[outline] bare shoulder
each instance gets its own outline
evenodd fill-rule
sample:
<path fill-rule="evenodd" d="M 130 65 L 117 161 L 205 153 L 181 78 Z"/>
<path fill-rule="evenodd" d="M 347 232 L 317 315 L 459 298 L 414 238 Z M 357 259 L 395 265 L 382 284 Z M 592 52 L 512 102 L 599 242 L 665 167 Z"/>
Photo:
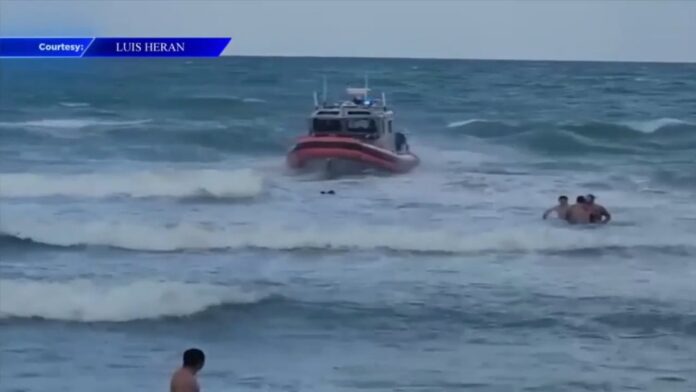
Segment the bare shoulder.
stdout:
<path fill-rule="evenodd" d="M 194 376 L 189 372 L 183 369 L 178 369 L 172 376 L 170 387 L 170 392 L 198 392 L 198 384 Z"/>
<path fill-rule="evenodd" d="M 187 372 L 183 369 L 178 369 L 173 373 L 172 378 L 174 380 L 178 380 L 186 378 L 188 376 L 188 372 Z"/>

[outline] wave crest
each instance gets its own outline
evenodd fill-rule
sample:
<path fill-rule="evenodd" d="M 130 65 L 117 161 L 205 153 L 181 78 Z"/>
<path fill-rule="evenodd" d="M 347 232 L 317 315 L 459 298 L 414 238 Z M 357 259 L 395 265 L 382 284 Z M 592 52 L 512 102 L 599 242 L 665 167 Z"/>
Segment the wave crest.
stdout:
<path fill-rule="evenodd" d="M 177 198 L 190 197 L 237 198 L 251 198 L 261 193 L 263 188 L 263 178 L 249 169 L 244 169 L 229 171 L 208 169 L 200 170 L 143 171 L 143 172 L 111 174 L 73 174 L 69 175 L 47 174 L 2 174 L 2 187 L 0 187 L 0 197 L 33 197 L 56 196 L 85 197 L 97 198 L 120 195 L 126 195 L 130 197 L 173 197 Z"/>
<path fill-rule="evenodd" d="M 89 118 L 77 118 L 73 119 L 46 119 L 17 122 L 0 122 L 0 128 L 42 128 L 65 129 L 78 129 L 90 127 L 106 126 L 109 127 L 129 127 L 146 124 L 152 122 L 152 119 L 113 121 L 102 120 Z"/>
<path fill-rule="evenodd" d="M 515 122 L 475 119 L 449 123 L 447 134 L 472 136 L 499 143 L 525 147 L 534 151 L 558 154 L 585 154 L 591 152 L 624 153 L 632 153 L 650 151 L 679 150 L 690 149 L 696 147 L 696 123 L 670 118 L 661 118 L 656 120 L 640 121 L 629 121 L 616 123 L 598 122 L 563 122 L 559 123 L 537 122 Z"/>
<path fill-rule="evenodd" d="M 169 251 L 243 249 L 251 248 L 275 250 L 325 250 L 338 251 L 379 249 L 404 252 L 431 253 L 528 252 L 559 252 L 593 250 L 612 248 L 624 249 L 636 247 L 668 247 L 689 248 L 693 247 L 691 235 L 654 235 L 646 237 L 645 232 L 636 228 L 613 227 L 599 227 L 594 230 L 544 226 L 497 229 L 485 232 L 465 233 L 451 231 L 419 229 L 395 226 L 354 227 L 329 228 L 306 225 L 300 228 L 252 227 L 241 229 L 230 227 L 215 229 L 203 225 L 184 223 L 174 226 L 152 226 L 134 223 L 91 222 L 85 223 L 60 222 L 36 224 L 34 220 L 4 220 L 0 222 L 0 230 L 5 236 L 4 243 L 14 243 L 26 247 L 28 242 L 59 247 L 100 246 L 139 251 L 165 252 Z"/>
<path fill-rule="evenodd" d="M 629 127 L 630 129 L 638 131 L 644 133 L 654 133 L 661 130 L 669 127 L 682 125 L 686 126 L 690 125 L 692 126 L 696 126 L 696 124 L 690 123 L 682 120 L 670 118 L 661 118 L 659 119 L 643 121 L 626 121 L 619 124 Z"/>
<path fill-rule="evenodd" d="M 245 304 L 259 302 L 267 296 L 243 291 L 237 288 L 217 285 L 153 281 L 138 281 L 109 286 L 86 280 L 76 280 L 60 282 L 2 279 L 0 283 L 0 318 L 37 318 L 55 320 L 89 322 L 119 322 L 167 317 L 179 317 L 192 315 L 213 307 L 229 304 Z"/>

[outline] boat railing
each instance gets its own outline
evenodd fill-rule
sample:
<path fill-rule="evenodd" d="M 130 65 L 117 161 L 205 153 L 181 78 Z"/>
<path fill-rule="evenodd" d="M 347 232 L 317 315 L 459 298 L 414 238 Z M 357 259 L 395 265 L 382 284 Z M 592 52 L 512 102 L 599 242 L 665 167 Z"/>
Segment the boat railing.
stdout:
<path fill-rule="evenodd" d="M 346 106 L 352 104 L 350 103 L 360 106 L 369 107 L 384 108 L 386 111 L 387 103 L 386 96 L 384 92 L 381 93 L 381 99 L 371 99 L 369 96 L 370 89 L 368 86 L 368 79 L 366 74 L 364 87 L 346 87 L 345 93 L 352 99 L 337 103 L 327 103 L 327 84 L 325 76 L 323 79 L 323 96 L 320 104 L 316 90 L 313 94 L 315 109 L 322 108 L 333 108 Z"/>

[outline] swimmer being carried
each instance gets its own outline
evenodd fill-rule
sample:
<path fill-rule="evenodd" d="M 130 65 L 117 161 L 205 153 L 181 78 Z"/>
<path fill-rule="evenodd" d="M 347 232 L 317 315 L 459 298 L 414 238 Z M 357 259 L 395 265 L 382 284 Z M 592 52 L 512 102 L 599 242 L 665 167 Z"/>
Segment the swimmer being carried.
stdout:
<path fill-rule="evenodd" d="M 572 224 L 587 224 L 592 222 L 591 217 L 591 210 L 584 196 L 578 196 L 576 199 L 576 203 L 571 206 L 566 210 L 566 214 L 563 218 Z"/>
<path fill-rule="evenodd" d="M 604 224 L 608 223 L 611 219 L 611 215 L 604 206 L 595 203 L 596 197 L 592 194 L 588 194 L 585 198 L 587 207 L 590 212 L 590 223 L 600 223 Z"/>

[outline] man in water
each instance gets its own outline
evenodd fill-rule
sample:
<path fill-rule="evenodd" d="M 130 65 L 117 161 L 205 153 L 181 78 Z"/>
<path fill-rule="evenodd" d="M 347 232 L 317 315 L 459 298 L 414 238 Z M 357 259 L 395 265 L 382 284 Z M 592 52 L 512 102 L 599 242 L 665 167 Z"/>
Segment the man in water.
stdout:
<path fill-rule="evenodd" d="M 543 219 L 547 219 L 548 215 L 553 212 L 556 212 L 557 217 L 563 219 L 569 207 L 568 202 L 568 197 L 562 194 L 558 199 L 559 204 L 545 211 L 543 215 Z"/>
<path fill-rule="evenodd" d="M 590 223 L 600 223 L 604 224 L 608 223 L 611 219 L 611 214 L 601 205 L 595 203 L 596 198 L 593 194 L 586 195 L 587 205 L 590 212 Z"/>
<path fill-rule="evenodd" d="M 584 224 L 591 223 L 591 211 L 584 196 L 578 196 L 576 199 L 576 203 L 568 208 L 565 215 L 564 219 L 573 224 Z"/>
<path fill-rule="evenodd" d="M 200 388 L 197 380 L 196 375 L 203 367 L 205 362 L 205 355 L 200 349 L 192 348 L 185 351 L 183 355 L 183 362 L 182 367 L 177 370 L 172 376 L 170 384 L 170 392 L 199 392 Z"/>

